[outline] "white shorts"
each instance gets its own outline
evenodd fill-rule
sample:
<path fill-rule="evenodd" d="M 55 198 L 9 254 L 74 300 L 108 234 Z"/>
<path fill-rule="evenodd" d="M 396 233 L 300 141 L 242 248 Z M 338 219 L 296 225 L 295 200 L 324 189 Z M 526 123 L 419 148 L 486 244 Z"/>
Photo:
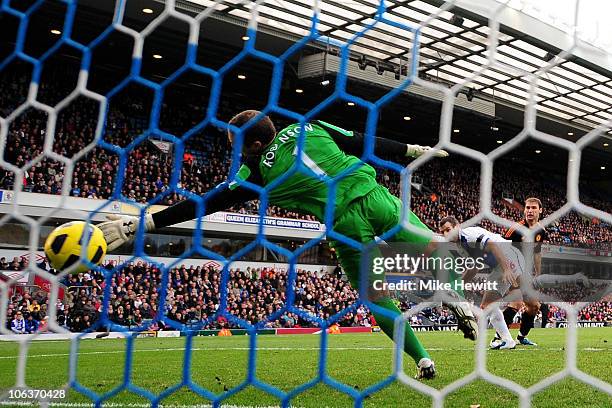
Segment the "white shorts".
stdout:
<path fill-rule="evenodd" d="M 507 246 L 503 251 L 508 261 L 508 265 L 512 271 L 512 275 L 516 280 L 520 282 L 521 278 L 525 276 L 525 262 L 522 253 L 516 248 L 512 246 Z M 489 282 L 497 282 L 497 291 L 501 296 L 505 296 L 512 286 L 512 282 L 503 282 L 504 270 L 501 265 L 497 265 L 491 272 L 489 276 Z"/>

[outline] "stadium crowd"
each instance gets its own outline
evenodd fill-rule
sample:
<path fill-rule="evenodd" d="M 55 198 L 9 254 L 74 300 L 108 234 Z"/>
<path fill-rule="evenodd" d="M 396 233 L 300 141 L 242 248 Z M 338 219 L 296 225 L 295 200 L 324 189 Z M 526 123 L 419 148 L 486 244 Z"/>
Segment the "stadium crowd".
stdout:
<path fill-rule="evenodd" d="M 595 302 L 580 310 L 577 315 L 577 321 L 602 322 L 608 322 L 612 321 L 612 304 L 609 302 Z M 550 305 L 548 314 L 549 318 L 549 327 L 554 327 L 554 323 L 560 321 L 567 321 L 567 312 L 563 309 L 553 305 Z"/>
<path fill-rule="evenodd" d="M 437 228 L 438 220 L 448 214 L 455 215 L 461 222 L 477 214 L 479 207 L 478 169 L 465 163 L 436 161 L 426 164 L 415 174 L 419 182 L 412 195 L 412 209 L 432 230 Z M 148 142 L 135 148 L 128 157 L 124 178 L 123 195 L 129 199 L 143 203 L 149 201 L 169 189 L 173 166 L 171 158 Z M 516 202 L 520 203 L 528 196 L 540 197 L 544 205 L 544 216 L 548 215 L 565 204 L 565 196 L 557 186 L 507 172 L 500 171 L 501 175 L 496 176 L 493 193 L 493 212 L 512 221 L 521 218 Z M 92 152 L 76 163 L 70 195 L 83 198 L 104 199 L 111 197 L 120 158 L 110 151 L 95 147 Z M 194 193 L 203 194 L 225 179 L 229 168 L 229 159 L 226 147 L 221 143 L 204 143 L 209 148 L 204 157 L 200 151 L 197 155 L 188 153 L 181 169 L 178 186 Z M 612 241 L 612 227 L 604 223 L 570 212 L 548 228 L 550 243 L 568 246 L 587 246 L 591 248 L 609 249 Z M 46 159 L 37 163 L 25 173 L 23 184 L 26 191 L 60 195 L 63 181 L 63 164 Z M 19 132 L 7 147 L 4 158 L 20 167 L 42 152 L 42 138 L 28 135 L 43 131 L 41 123 L 24 121 L 19 127 Z M 67 121 L 64 127 L 59 128 L 56 143 L 58 152 L 70 156 L 84 148 L 88 138 L 69 139 L 62 136 L 75 131 L 73 122 Z M 399 179 L 396 174 L 382 170 L 378 180 L 399 196 Z M 305 215 L 271 206 L 266 213 L 271 216 L 314 220 L 313 216 Z M 105 138 L 110 144 L 125 140 L 128 127 L 117 124 L 111 127 L 113 133 Z M 253 201 L 230 209 L 238 213 L 255 214 L 259 213 L 259 201 Z M 4 171 L 0 176 L 0 187 L 6 189 L 12 188 L 12 172 Z M 162 204 L 171 205 L 183 199 L 176 193 L 169 193 L 161 200 Z M 612 211 L 608 202 L 590 199 L 590 204 L 605 211 Z M 501 233 L 502 227 L 485 220 L 482 226 Z M 518 186 L 531 186 L 527 190 Z M 114 114 L 113 119 L 121 122 Z"/>
<path fill-rule="evenodd" d="M 212 318 L 219 308 L 221 273 L 217 266 L 188 266 L 182 265 L 170 270 L 163 313 L 168 319 L 188 327 L 196 325 L 205 329 L 214 329 L 240 327 L 240 320 L 249 324 L 260 324 L 262 328 L 317 327 L 316 319 L 327 319 L 353 304 L 358 295 L 342 277 L 339 269 L 333 272 L 297 270 L 294 305 L 305 313 L 286 313 L 275 315 L 286 303 L 287 274 L 285 270 L 253 267 L 230 270 L 227 288 L 227 312 L 237 319 L 224 317 Z M 157 318 L 162 275 L 158 266 L 139 262 L 129 264 L 112 276 L 107 318 L 114 323 L 129 327 L 147 326 L 152 330 L 172 329 L 168 321 L 152 323 Z M 102 272 L 90 271 L 64 277 L 65 295 L 56 302 L 57 322 L 61 327 L 76 332 L 87 330 L 99 319 L 102 312 L 105 281 Z M 47 325 L 48 313 L 48 293 L 41 289 L 31 291 L 15 290 L 8 302 L 6 328 L 12 332 L 25 333 L 44 329 Z M 578 320 L 612 322 L 612 299 L 604 299 L 581 309 Z M 410 318 L 412 324 L 455 324 L 454 316 L 444 308 L 426 308 Z M 376 322 L 367 308 L 361 306 L 346 314 L 338 323 L 342 326 L 375 326 Z M 565 319 L 564 311 L 551 305 L 548 319 L 553 323 Z M 409 310 L 415 304 L 404 300 L 399 304 L 402 310 Z M 111 261 L 104 268 L 111 269 L 115 266 Z M 576 294 L 575 286 L 565 292 Z"/>
<path fill-rule="evenodd" d="M 411 206 L 417 215 L 433 229 L 437 229 L 438 220 L 450 213 L 462 221 L 474 216 L 479 210 L 479 166 L 466 160 L 433 160 L 419 168 L 415 175 Z M 183 198 L 172 190 L 173 156 L 149 141 L 143 140 L 130 149 L 123 172 L 122 195 L 131 200 L 144 203 L 165 193 L 157 203 L 171 205 Z M 514 221 L 522 217 L 517 205 L 529 196 L 539 197 L 544 205 L 544 215 L 548 215 L 566 203 L 564 191 L 565 181 L 531 171 L 518 173 L 514 171 L 520 163 L 495 164 L 493 188 L 493 212 Z M 223 130 L 208 126 L 187 140 L 177 187 L 198 194 L 204 193 L 226 179 L 231 161 L 231 154 Z M 112 196 L 121 162 L 116 151 L 96 146 L 75 163 L 71 185 L 68 192 L 72 196 L 96 199 L 106 199 Z M 103 141 L 118 148 L 125 148 L 147 129 L 149 100 L 135 90 L 124 94 L 110 102 Z M 87 147 L 94 139 L 98 105 L 90 100 L 83 98 L 59 113 L 52 150 L 67 157 L 72 157 Z M 3 159 L 21 168 L 42 154 L 46 127 L 46 114 L 30 108 L 11 123 Z M 550 243 L 569 246 L 587 246 L 608 250 L 612 248 L 612 226 L 571 211 L 548 228 Z M 160 126 L 163 130 L 180 135 L 196 123 L 195 118 L 206 102 L 189 93 L 180 94 L 180 103 L 165 103 L 162 108 Z M 24 172 L 23 187 L 26 191 L 60 195 L 64 176 L 64 164 L 44 157 Z M 26 78 L 16 75 L 2 87 L 7 92 L 0 99 L 0 114 L 4 115 L 17 105 L 18 94 L 27 88 Z M 612 212 L 612 205 L 608 199 L 597 197 L 597 192 L 584 185 L 582 201 L 606 212 Z M 399 175 L 379 169 L 379 181 L 399 197 Z M 301 214 L 270 206 L 266 215 L 291 218 L 314 219 L 311 215 Z M 0 167 L 0 189 L 11 189 L 14 183 L 14 173 Z M 234 207 L 230 211 L 252 214 L 259 213 L 259 202 L 255 201 Z M 241 107 L 225 102 L 220 105 L 219 117 L 228 117 Z M 484 227 L 501 233 L 501 226 L 484 221 Z M 157 139 L 152 133 L 147 139 Z"/>
<path fill-rule="evenodd" d="M 27 265 L 27 261 L 25 258 L 15 257 L 10 261 L 5 257 L 0 257 L 0 270 L 5 271 L 20 271 L 25 269 Z"/>
<path fill-rule="evenodd" d="M 453 215 L 462 222 L 476 215 L 479 210 L 479 168 L 475 165 L 461 161 L 446 162 L 440 160 L 429 162 L 417 170 L 413 179 L 413 190 L 419 192 L 412 194 L 411 208 L 430 228 L 437 230 L 440 219 L 448 215 Z M 536 177 L 512 171 L 513 164 L 496 165 L 493 183 L 492 212 L 508 220 L 520 220 L 522 216 L 521 209 L 525 199 L 529 197 L 539 197 L 543 204 L 543 219 L 564 205 L 567 200 L 560 180 L 557 184 L 548 176 Z M 593 249 L 612 249 L 612 226 L 571 211 L 547 227 L 548 243 L 556 245 L 585 247 Z M 399 196 L 399 177 L 384 171 L 380 180 L 395 194 Z M 583 198 L 583 202 L 601 210 L 612 213 L 612 205 L 609 200 L 592 198 Z M 502 234 L 507 228 L 484 219 L 480 225 L 491 231 Z"/>
<path fill-rule="evenodd" d="M 180 266 L 169 271 L 164 315 L 180 324 L 193 325 L 203 320 L 211 320 L 202 328 L 239 327 L 240 323 L 230 318 L 211 319 L 219 307 L 220 295 L 221 271 L 216 267 Z M 305 313 L 285 313 L 263 324 L 266 328 L 291 327 L 312 327 L 317 325 L 316 319 L 327 319 L 356 302 L 357 294 L 338 273 L 327 274 L 322 271 L 308 271 L 299 269 L 297 273 L 294 305 Z M 230 270 L 227 288 L 227 312 L 250 325 L 264 321 L 281 309 L 286 302 L 287 271 L 267 268 L 249 267 L 245 270 Z M 108 308 L 108 317 L 114 323 L 130 327 L 138 326 L 157 317 L 162 275 L 157 266 L 140 262 L 128 265 L 110 279 L 112 288 Z M 58 325 L 73 331 L 87 330 L 100 317 L 105 284 L 103 274 L 97 270 L 65 277 L 63 282 L 66 287 L 65 298 L 56 304 Z M 7 324 L 9 329 L 18 312 L 26 319 L 30 316 L 39 322 L 47 316 L 47 293 L 38 289 L 34 294 L 15 292 L 9 303 Z M 338 323 L 342 326 L 371 326 L 377 324 L 367 309 L 362 306 L 349 313 Z M 111 269 L 115 266 L 110 263 L 104 267 Z M 154 328 L 166 326 L 162 322 Z"/>

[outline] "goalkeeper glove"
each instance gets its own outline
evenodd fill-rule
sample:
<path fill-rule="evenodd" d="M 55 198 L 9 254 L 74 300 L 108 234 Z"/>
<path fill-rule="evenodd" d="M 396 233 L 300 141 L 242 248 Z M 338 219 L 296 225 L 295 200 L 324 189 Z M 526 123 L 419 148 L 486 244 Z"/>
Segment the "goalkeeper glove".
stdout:
<path fill-rule="evenodd" d="M 106 216 L 109 221 L 98 224 L 97 227 L 101 229 L 104 235 L 104 238 L 107 244 L 107 251 L 111 251 L 127 243 L 131 242 L 135 239 L 135 235 L 138 230 L 141 221 L 140 217 L 111 214 Z M 155 229 L 155 225 L 151 214 L 146 214 L 144 218 L 144 224 L 145 232 Z"/>
<path fill-rule="evenodd" d="M 428 146 L 412 145 L 408 143 L 406 153 L 406 157 L 412 157 L 416 158 L 424 154 L 430 150 L 432 150 L 432 148 Z M 450 155 L 444 150 L 439 150 L 434 153 L 434 157 L 447 157 Z"/>

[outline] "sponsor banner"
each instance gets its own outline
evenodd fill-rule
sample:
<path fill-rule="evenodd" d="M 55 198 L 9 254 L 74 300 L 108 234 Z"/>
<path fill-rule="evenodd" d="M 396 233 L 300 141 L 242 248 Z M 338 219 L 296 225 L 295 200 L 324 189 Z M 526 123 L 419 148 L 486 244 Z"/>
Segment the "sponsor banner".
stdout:
<path fill-rule="evenodd" d="M 138 338 L 142 338 L 157 337 L 157 332 L 155 331 L 142 331 L 144 332 L 140 332 L 135 336 Z"/>
<path fill-rule="evenodd" d="M 412 329 L 415 331 L 456 331 L 457 329 L 457 325 L 411 325 Z"/>
<path fill-rule="evenodd" d="M 204 217 L 204 220 L 208 221 L 217 222 L 221 222 L 221 223 L 225 222 L 227 213 L 223 212 L 217 212 L 212 214 L 211 214 Z"/>
<path fill-rule="evenodd" d="M 68 334 L 58 333 L 44 333 L 36 335 L 24 334 L 19 335 L 15 334 L 9 335 L 0 335 L 0 341 L 21 341 L 28 336 L 30 340 L 68 340 L 73 338 L 77 336 L 77 334 L 73 334 L 67 333 Z"/>
<path fill-rule="evenodd" d="M 570 247 L 558 246 L 554 246 L 549 244 L 545 244 L 542 246 L 543 252 L 556 254 L 579 255 L 584 256 L 588 254 L 586 249 L 582 248 Z"/>
<path fill-rule="evenodd" d="M 371 333 L 372 331 L 372 327 L 340 327 L 340 332 L 343 333 Z"/>
<path fill-rule="evenodd" d="M 217 269 L 223 269 L 223 264 L 215 260 L 203 259 L 194 259 L 188 258 L 177 261 L 177 258 L 159 257 L 150 257 L 151 260 L 161 265 L 172 265 L 173 269 L 184 265 L 186 268 L 199 266 L 205 268 L 211 267 Z M 289 267 L 289 264 L 280 262 L 273 263 L 269 262 L 243 261 L 235 261 L 230 264 L 229 268 L 234 270 L 239 269 L 246 272 L 247 268 L 254 269 L 263 269 L 263 268 L 286 271 Z M 301 269 L 322 274 L 334 272 L 335 266 L 331 266 L 310 264 L 295 264 L 296 269 Z M 107 255 L 105 258 L 106 261 L 111 261 L 120 264 L 128 261 L 132 257 L 117 255 Z M 138 260 L 133 263 L 143 262 Z"/>
<path fill-rule="evenodd" d="M 320 231 L 324 231 L 324 225 L 316 221 L 310 221 L 293 219 L 270 217 L 265 217 L 263 222 L 265 226 L 299 230 Z M 238 225 L 259 225 L 259 216 L 255 215 L 222 212 L 218 212 L 204 217 L 204 221 Z M 131 215 L 140 215 L 140 210 L 138 206 L 126 203 L 121 203 L 120 208 L 120 213 Z M 168 207 L 161 205 L 153 205 L 148 208 L 147 212 L 151 213 L 155 213 Z"/>
<path fill-rule="evenodd" d="M 197 336 L 218 336 L 221 330 L 199 330 Z M 250 333 L 245 329 L 230 329 L 231 335 L 247 335 Z M 275 329 L 261 329 L 257 331 L 257 335 L 275 335 Z M 181 332 L 180 335 L 182 336 L 186 336 L 188 332 Z"/>
<path fill-rule="evenodd" d="M 315 221 L 310 221 L 291 219 L 264 217 L 263 224 L 269 226 L 283 228 L 303 229 L 317 231 L 321 231 L 322 227 L 320 223 Z M 260 216 L 228 213 L 224 213 L 225 217 L 224 222 L 228 223 L 239 224 L 258 225 L 260 220 Z"/>
<path fill-rule="evenodd" d="M 158 331 L 157 333 L 157 337 L 160 338 L 165 338 L 180 337 L 181 333 L 180 331 Z"/>
<path fill-rule="evenodd" d="M 91 332 L 93 333 L 88 333 L 79 337 L 82 339 L 91 339 L 95 340 L 104 339 L 122 339 L 127 337 L 133 334 L 133 332 L 109 332 L 107 336 L 106 334 L 108 333 L 104 332 Z M 105 336 L 100 336 L 103 335 Z"/>
<path fill-rule="evenodd" d="M 13 334 L 9 335 L 0 335 L 0 341 L 16 341 L 23 340 L 26 336 L 30 336 L 32 340 L 69 340 L 75 337 L 79 337 L 81 339 L 122 339 L 134 335 L 138 338 L 148 338 L 155 337 L 168 338 L 179 337 L 184 334 L 178 331 L 145 331 L 141 332 L 109 332 L 108 334 L 105 332 L 94 332 L 81 335 L 78 333 L 40 333 L 36 335 L 17 335 Z M 260 334 L 274 334 L 274 330 L 270 329 L 265 333 L 257 333 Z M 214 330 L 213 332 L 217 332 L 220 330 Z M 102 338 L 98 336 L 103 335 Z"/>
<path fill-rule="evenodd" d="M 612 251 L 598 250 L 588 249 L 587 252 L 587 253 L 589 256 L 593 256 L 610 257 L 612 257 Z"/>
<path fill-rule="evenodd" d="M 49 293 L 51 292 L 51 282 L 48 280 L 38 275 L 34 275 L 34 285 L 36 285 L 46 292 Z M 60 286 L 58 290 L 58 299 L 63 299 L 64 297 L 64 290 L 62 286 Z"/>
<path fill-rule="evenodd" d="M 316 334 L 321 332 L 321 329 L 317 327 L 312 327 L 314 328 L 277 328 L 276 330 L 276 334 L 280 335 L 289 334 Z"/>
<path fill-rule="evenodd" d="M 13 198 L 13 191 L 1 190 L 0 191 L 0 203 L 8 203 L 12 202 Z"/>
<path fill-rule="evenodd" d="M 78 333 L 41 333 L 33 335 L 24 334 L 20 335 L 0 335 L 0 341 L 21 341 L 28 336 L 32 340 L 40 341 L 57 340 L 69 340 L 78 336 L 81 339 L 114 339 L 125 338 L 133 333 L 131 332 L 111 332 L 106 336 L 99 338 L 97 337 L 101 334 L 107 334 L 104 332 L 93 332 L 82 335 Z"/>
<path fill-rule="evenodd" d="M 321 329 L 317 327 L 311 328 L 276 328 L 276 334 L 280 335 L 302 334 L 319 334 L 321 331 Z M 339 333 L 370 333 L 373 331 L 371 327 L 339 327 Z"/>
<path fill-rule="evenodd" d="M 605 327 L 609 324 L 607 322 L 585 321 L 579 321 L 576 323 L 576 327 Z M 566 321 L 559 321 L 555 322 L 555 327 L 558 328 L 567 328 L 568 326 L 568 322 Z"/>
<path fill-rule="evenodd" d="M 85 217 L 79 217 L 79 219 L 85 219 L 87 213 L 80 213 L 85 212 L 96 211 L 100 213 L 118 213 L 121 207 L 121 202 L 75 197 L 64 197 L 57 195 L 24 192 L 20 192 L 17 198 L 19 206 L 24 210 L 24 215 L 30 215 L 27 208 L 32 207 L 55 208 L 67 210 L 76 210 L 71 213 L 70 218 L 85 215 Z M 14 191 L 0 190 L 0 203 L 6 204 L 14 201 Z M 53 215 L 59 217 L 58 213 Z M 105 204 L 104 208 L 99 208 Z"/>

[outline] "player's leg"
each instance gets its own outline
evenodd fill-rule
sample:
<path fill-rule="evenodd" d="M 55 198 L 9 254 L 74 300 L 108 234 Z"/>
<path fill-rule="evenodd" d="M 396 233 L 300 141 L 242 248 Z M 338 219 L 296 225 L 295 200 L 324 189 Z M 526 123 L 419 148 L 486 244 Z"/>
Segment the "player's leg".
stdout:
<path fill-rule="evenodd" d="M 368 295 L 369 300 L 373 303 L 390 312 L 384 314 L 373 311 L 374 318 L 381 329 L 386 335 L 392 339 L 394 338 L 394 330 L 395 320 L 401 311 L 387 293 L 369 290 Z M 358 288 L 360 283 L 360 275 L 362 255 L 360 251 L 346 245 L 335 243 L 334 245 L 338 259 L 349 279 L 353 287 Z M 418 365 L 424 359 L 430 360 L 430 356 L 416 336 L 416 335 L 407 321 L 405 325 L 404 342 L 404 351 L 411 356 Z M 367 283 L 370 284 L 370 278 Z"/>
<path fill-rule="evenodd" d="M 493 340 L 491 343 L 491 349 L 514 349 L 517 343 L 513 340 L 501 310 L 498 306 L 494 308 L 490 315 L 489 320 L 491 325 L 496 331 L 496 332 L 500 337 L 500 341 Z M 481 308 L 484 310 L 492 304 L 502 300 L 502 295 L 496 291 L 488 291 L 484 293 L 481 304 Z"/>
<path fill-rule="evenodd" d="M 339 242 L 331 242 L 335 249 L 337 257 L 349 280 L 354 288 L 360 288 L 360 272 L 363 267 L 364 273 L 369 274 L 366 278 L 369 300 L 373 303 L 388 311 L 388 313 L 373 312 L 374 317 L 381 330 L 393 340 L 395 320 L 402 312 L 386 292 L 373 290 L 372 283 L 377 276 L 372 273 L 371 260 L 372 256 L 364 257 L 361 251 L 350 246 Z M 363 212 L 363 199 L 355 203 L 343 214 L 337 219 L 334 225 L 334 230 L 362 243 L 374 242 L 375 234 L 371 225 L 365 220 Z M 434 376 L 435 372 L 431 358 L 418 339 L 411 326 L 406 322 L 404 332 L 404 351 L 413 358 L 419 368 L 419 378 L 430 378 Z M 370 255 L 379 253 L 375 248 Z M 362 259 L 369 264 L 362 266 Z"/>
<path fill-rule="evenodd" d="M 513 323 L 517 313 L 522 308 L 523 304 L 523 302 L 517 301 L 512 301 L 514 302 L 510 302 L 503 312 L 505 320 L 508 326 L 509 326 Z"/>
<path fill-rule="evenodd" d="M 522 293 L 512 286 L 511 282 L 504 279 L 504 271 L 502 266 L 497 265 L 489 275 L 489 281 L 495 283 L 497 290 L 485 292 L 481 306 L 484 309 L 489 306 L 492 302 L 503 300 L 510 302 L 522 303 L 522 298 L 517 299 Z M 491 344 L 491 348 L 498 349 L 515 348 L 516 342 L 512 339 L 508 327 L 500 308 L 496 308 L 491 315 L 491 324 L 496 330 L 497 334 L 502 338 L 499 342 L 494 338 Z M 504 254 L 509 261 L 506 266 L 510 268 L 512 274 L 519 282 L 524 276 L 524 259 L 521 253 L 515 247 L 509 247 L 504 249 Z"/>
<path fill-rule="evenodd" d="M 541 326 L 542 328 L 546 328 L 548 323 L 548 318 L 549 308 L 547 304 L 543 303 L 541 303 L 540 308 L 542 320 L 542 324 Z"/>
<path fill-rule="evenodd" d="M 534 326 L 535 319 L 540 309 L 539 301 L 535 300 L 534 301 L 518 302 L 511 302 L 504 310 L 503 314 L 507 325 L 510 326 L 513 322 L 516 315 L 523 305 L 524 303 L 525 307 L 521 317 L 521 323 L 518 336 L 517 337 L 518 342 L 523 345 L 537 346 L 537 344 L 527 338 L 530 331 Z M 496 339 L 500 339 L 499 333 L 496 333 Z"/>
<path fill-rule="evenodd" d="M 525 299 L 525 309 L 522 315 L 521 324 L 518 337 L 517 338 L 518 342 L 523 345 L 537 346 L 537 344 L 529 340 L 527 337 L 530 331 L 534 326 L 535 317 L 536 317 L 540 309 L 540 304 L 537 300 L 529 299 Z"/>
<path fill-rule="evenodd" d="M 530 346 L 537 346 L 537 344 L 528 339 L 527 336 L 532 328 L 534 327 L 534 322 L 536 317 L 540 311 L 541 306 L 535 295 L 536 284 L 533 275 L 529 273 L 524 272 L 521 276 L 521 288 L 526 288 L 523 294 L 524 304 L 525 308 L 522 314 L 521 325 L 517 339 L 520 344 Z"/>
<path fill-rule="evenodd" d="M 523 302 L 518 301 L 514 301 L 509 303 L 503 310 L 503 315 L 507 326 L 510 327 L 513 322 L 516 315 L 523 305 Z M 496 332 L 495 336 L 492 343 L 496 341 L 501 340 L 501 336 Z"/>
<path fill-rule="evenodd" d="M 400 242 L 410 244 L 410 248 L 415 254 L 433 257 L 439 256 L 443 258 L 453 256 L 450 252 L 442 254 L 444 240 L 437 238 L 434 234 L 410 209 L 408 215 L 408 221 L 410 225 L 415 227 L 418 231 L 403 229 L 399 231 L 391 238 L 389 242 Z M 400 221 L 402 210 L 402 204 L 400 200 L 389 192 L 386 188 L 380 186 L 369 194 L 368 217 L 375 229 L 375 233 L 381 235 L 396 226 Z M 448 293 L 457 298 L 457 302 L 445 302 L 444 305 L 448 307 L 457 319 L 459 329 L 464 333 L 464 337 L 475 341 L 478 334 L 478 326 L 471 310 L 471 306 L 467 301 L 462 301 L 463 293 L 460 287 L 456 286 L 456 282 L 462 281 L 461 275 L 452 270 L 447 270 L 444 279 L 458 289 Z M 443 276 L 435 276 L 440 280 Z"/>

